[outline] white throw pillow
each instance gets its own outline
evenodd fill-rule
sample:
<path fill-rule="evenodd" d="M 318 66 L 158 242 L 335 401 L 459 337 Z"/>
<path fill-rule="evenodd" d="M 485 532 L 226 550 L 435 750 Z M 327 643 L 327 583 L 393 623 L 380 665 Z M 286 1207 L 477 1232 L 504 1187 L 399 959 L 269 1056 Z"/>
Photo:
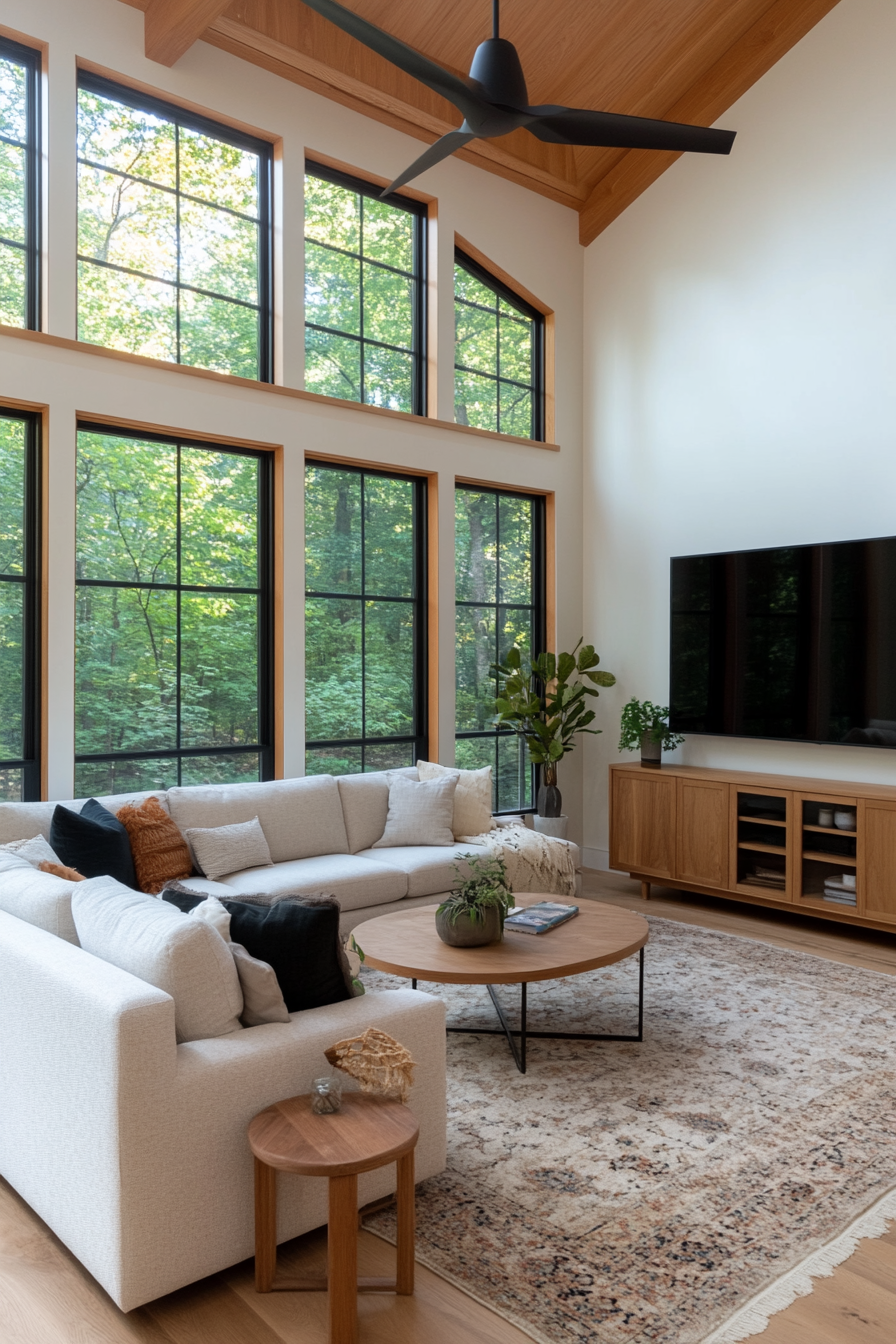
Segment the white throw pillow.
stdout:
<path fill-rule="evenodd" d="M 238 974 L 244 1002 L 244 1007 L 241 1019 L 243 1026 L 250 1027 L 271 1023 L 287 1023 L 291 1021 L 275 972 L 269 964 L 251 956 L 243 945 L 231 942 L 229 946 Z"/>
<path fill-rule="evenodd" d="M 206 920 L 187 918 L 173 905 L 127 887 L 112 877 L 98 877 L 73 885 L 72 914 L 82 948 L 168 993 L 174 999 L 176 1040 L 182 1042 L 219 1037 L 239 1029 L 243 1002 L 235 961 L 220 934 Z"/>
<path fill-rule="evenodd" d="M 28 861 L 31 865 L 37 868 L 41 862 L 49 862 L 59 865 L 61 861 L 42 833 L 27 839 L 13 841 L 0 846 L 0 851 L 17 854 Z"/>
<path fill-rule="evenodd" d="M 372 847 L 393 847 L 427 845 L 434 846 L 451 845 L 455 842 L 452 826 L 457 777 L 455 771 L 443 778 L 418 782 L 398 775 L 390 781 L 388 812 L 385 831 Z"/>
<path fill-rule="evenodd" d="M 213 879 L 256 867 L 269 866 L 273 864 L 268 844 L 259 820 L 256 816 L 250 821 L 222 826 L 217 828 L 188 828 L 184 833 L 191 847 L 197 864 L 207 878 Z"/>
<path fill-rule="evenodd" d="M 232 917 L 230 913 L 216 896 L 210 894 L 206 899 L 192 909 L 189 913 L 191 917 L 201 919 L 210 924 L 217 931 L 227 944 L 231 944 L 230 926 Z"/>
<path fill-rule="evenodd" d="M 420 779 L 427 780 L 453 775 L 457 775 L 457 786 L 455 795 L 452 827 L 455 840 L 480 835 L 494 828 L 492 813 L 492 767 L 487 766 L 477 770 L 471 770 L 449 767 L 426 761 L 417 761 L 417 767 Z"/>

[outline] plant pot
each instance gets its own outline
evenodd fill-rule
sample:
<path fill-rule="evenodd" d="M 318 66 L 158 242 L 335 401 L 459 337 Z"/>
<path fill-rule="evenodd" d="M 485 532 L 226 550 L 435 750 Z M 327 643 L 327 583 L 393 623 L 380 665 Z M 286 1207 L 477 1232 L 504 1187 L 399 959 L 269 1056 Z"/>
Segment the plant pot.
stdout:
<path fill-rule="evenodd" d="M 545 818 L 559 818 L 562 814 L 562 795 L 556 784 L 543 783 L 539 789 L 536 802 L 539 815 Z"/>
<path fill-rule="evenodd" d="M 642 734 L 640 742 L 641 760 L 641 766 L 645 768 L 661 768 L 662 748 L 661 742 L 654 739 L 648 731 L 647 733 Z"/>
<path fill-rule="evenodd" d="M 545 816 L 536 813 L 533 817 L 533 826 L 536 831 L 547 836 L 563 840 L 567 840 L 568 820 L 568 815 L 555 816 Z"/>
<path fill-rule="evenodd" d="M 470 947 L 483 946 L 500 940 L 503 935 L 503 930 L 500 911 L 497 907 L 491 907 L 484 912 L 484 917 L 481 921 L 472 919 L 468 914 L 462 912 L 452 924 L 447 912 L 437 912 L 435 918 L 437 935 L 447 945 L 457 947 Z"/>

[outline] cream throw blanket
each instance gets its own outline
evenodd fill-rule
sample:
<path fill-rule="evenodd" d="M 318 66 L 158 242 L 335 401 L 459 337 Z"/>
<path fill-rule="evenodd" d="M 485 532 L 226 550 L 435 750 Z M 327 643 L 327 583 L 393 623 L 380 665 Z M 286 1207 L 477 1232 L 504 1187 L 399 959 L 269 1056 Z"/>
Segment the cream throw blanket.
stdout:
<path fill-rule="evenodd" d="M 461 843 L 483 847 L 506 864 L 509 886 L 514 893 L 543 893 L 547 895 L 574 896 L 576 892 L 576 872 L 571 849 L 566 843 L 534 831 L 521 824 L 501 825 L 494 831 L 476 836 L 460 836 Z"/>

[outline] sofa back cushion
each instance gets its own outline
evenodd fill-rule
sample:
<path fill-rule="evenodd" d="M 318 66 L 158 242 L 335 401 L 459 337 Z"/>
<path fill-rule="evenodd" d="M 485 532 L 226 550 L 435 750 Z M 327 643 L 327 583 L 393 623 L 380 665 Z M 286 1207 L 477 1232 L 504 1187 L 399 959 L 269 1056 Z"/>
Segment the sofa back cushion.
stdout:
<path fill-rule="evenodd" d="M 78 884 L 39 870 L 26 859 L 15 853 L 0 851 L 0 907 L 3 911 L 59 937 L 77 946 L 79 941 L 72 915 L 71 904 L 72 894 Z"/>
<path fill-rule="evenodd" d="M 389 806 L 389 784 L 392 777 L 405 776 L 414 780 L 419 778 L 416 766 L 397 770 L 342 776 L 337 781 L 348 839 L 348 852 L 355 854 L 370 848 L 382 837 L 385 830 Z"/>
<path fill-rule="evenodd" d="M 167 796 L 171 814 L 182 833 L 192 828 L 214 828 L 259 819 L 274 863 L 349 851 L 337 781 L 330 775 L 257 783 L 172 787 Z"/>
<path fill-rule="evenodd" d="M 15 840 L 29 838 L 40 834 L 49 839 L 50 828 L 57 801 L 41 802 L 0 802 L 0 844 Z M 154 795 L 149 792 L 128 793 L 106 796 L 98 796 L 97 801 L 114 814 L 127 803 L 139 803 L 151 796 L 158 798 L 161 807 L 167 812 L 168 808 L 165 793 L 155 791 Z M 87 800 L 83 799 L 64 799 L 59 801 L 72 811 L 79 813 Z"/>
<path fill-rule="evenodd" d="M 149 895 L 131 890 L 112 878 L 98 877 L 73 886 L 72 913 L 80 942 L 85 950 L 169 994 L 174 999 L 177 1042 L 215 1038 L 239 1029 L 243 1003 L 238 974 L 230 951 L 218 931 L 201 919 L 186 919 L 169 904 Z"/>

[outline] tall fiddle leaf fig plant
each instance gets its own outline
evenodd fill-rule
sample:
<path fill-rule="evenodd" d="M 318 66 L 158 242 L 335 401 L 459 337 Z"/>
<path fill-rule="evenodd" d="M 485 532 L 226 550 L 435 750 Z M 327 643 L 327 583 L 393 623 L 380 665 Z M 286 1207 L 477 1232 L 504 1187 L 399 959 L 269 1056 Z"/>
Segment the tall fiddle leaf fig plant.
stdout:
<path fill-rule="evenodd" d="M 538 801 L 539 815 L 559 818 L 562 808 L 562 798 L 556 782 L 558 762 L 575 747 L 575 737 L 580 733 L 598 734 L 601 730 L 590 728 L 596 714 L 589 706 L 589 697 L 598 697 L 597 687 L 606 688 L 615 685 L 615 675 L 597 668 L 600 660 L 592 645 L 585 645 L 581 638 L 573 650 L 556 655 L 546 652 L 524 659 L 518 647 L 513 646 L 502 663 L 493 664 L 491 669 L 498 682 L 495 723 L 497 727 L 508 727 L 525 739 L 531 761 L 542 768 L 542 787 Z"/>

